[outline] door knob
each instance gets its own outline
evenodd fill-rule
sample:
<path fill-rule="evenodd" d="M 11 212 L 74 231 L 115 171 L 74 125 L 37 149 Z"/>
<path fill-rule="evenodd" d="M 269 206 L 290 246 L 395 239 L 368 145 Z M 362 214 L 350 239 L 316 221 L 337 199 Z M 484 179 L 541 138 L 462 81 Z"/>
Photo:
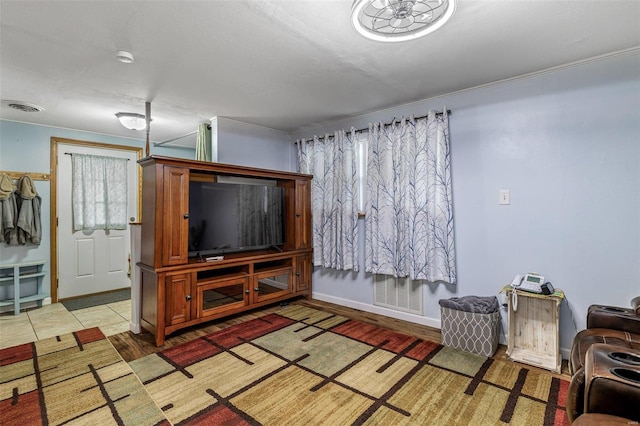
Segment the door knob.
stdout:
<path fill-rule="evenodd" d="M 184 214 L 183 217 L 184 219 L 188 219 L 189 218 L 189 214 Z"/>
<path fill-rule="evenodd" d="M 191 295 L 186 295 L 186 299 L 187 301 L 191 300 Z"/>

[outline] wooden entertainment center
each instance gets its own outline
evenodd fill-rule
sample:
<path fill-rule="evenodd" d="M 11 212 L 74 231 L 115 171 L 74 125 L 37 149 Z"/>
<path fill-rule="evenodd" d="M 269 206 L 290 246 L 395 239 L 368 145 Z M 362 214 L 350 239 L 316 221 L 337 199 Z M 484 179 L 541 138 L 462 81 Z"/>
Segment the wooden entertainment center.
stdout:
<path fill-rule="evenodd" d="M 163 345 L 166 336 L 180 329 L 250 309 L 300 296 L 311 297 L 312 260 L 310 190 L 312 176 L 303 174 L 157 156 L 138 160 L 142 168 L 142 216 L 140 266 L 141 282 L 141 327 L 154 334 L 157 347 Z M 189 180 L 214 180 L 223 178 L 259 179 L 284 189 L 284 242 L 281 246 L 250 251 L 227 253 L 218 260 L 208 260 L 200 256 L 189 257 Z"/>

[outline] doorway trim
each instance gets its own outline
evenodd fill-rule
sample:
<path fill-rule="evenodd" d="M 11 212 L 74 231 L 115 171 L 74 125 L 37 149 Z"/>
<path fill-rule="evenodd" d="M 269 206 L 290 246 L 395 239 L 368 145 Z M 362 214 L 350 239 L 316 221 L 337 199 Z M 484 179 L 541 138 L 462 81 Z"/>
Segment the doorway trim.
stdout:
<path fill-rule="evenodd" d="M 50 177 L 51 206 L 50 211 L 50 266 L 51 272 L 50 287 L 50 294 L 52 303 L 58 302 L 58 259 L 57 252 L 58 230 L 58 208 L 57 204 L 58 144 L 82 146 L 108 150 L 129 151 L 133 151 L 137 153 L 137 160 L 142 159 L 142 147 L 138 147 L 69 139 L 57 137 L 51 137 L 50 150 L 50 168 L 51 172 Z M 138 186 L 137 209 L 137 222 L 141 221 L 142 170 L 138 164 Z"/>

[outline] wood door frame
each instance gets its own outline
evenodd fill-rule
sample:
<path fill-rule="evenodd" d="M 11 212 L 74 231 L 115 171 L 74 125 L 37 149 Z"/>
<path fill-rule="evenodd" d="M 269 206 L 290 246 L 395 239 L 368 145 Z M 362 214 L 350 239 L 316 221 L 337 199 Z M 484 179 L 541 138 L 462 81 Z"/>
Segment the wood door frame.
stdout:
<path fill-rule="evenodd" d="M 50 216 L 50 287 L 50 294 L 52 303 L 58 302 L 58 266 L 57 262 L 58 258 L 57 253 L 58 229 L 57 183 L 58 167 L 58 145 L 60 144 L 80 146 L 107 150 L 130 151 L 136 152 L 138 160 L 142 158 L 142 147 L 138 147 L 70 139 L 57 137 L 51 137 L 50 141 L 50 197 L 51 201 Z M 137 221 L 141 222 L 142 169 L 142 166 L 138 165 L 138 181 L 137 214 Z"/>

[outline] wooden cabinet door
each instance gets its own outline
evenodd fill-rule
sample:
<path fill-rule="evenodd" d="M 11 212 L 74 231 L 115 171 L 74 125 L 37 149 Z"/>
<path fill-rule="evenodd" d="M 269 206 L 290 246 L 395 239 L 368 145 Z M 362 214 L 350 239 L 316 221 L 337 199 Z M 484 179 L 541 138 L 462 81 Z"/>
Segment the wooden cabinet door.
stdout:
<path fill-rule="evenodd" d="M 165 278 L 165 299 L 166 325 L 173 325 L 185 322 L 191 320 L 192 295 L 191 276 L 190 272 L 185 274 L 167 275 Z"/>
<path fill-rule="evenodd" d="M 297 256 L 295 262 L 295 291 L 298 292 L 306 291 L 310 291 L 311 287 L 311 278 L 312 270 L 311 255 L 307 255 Z"/>
<path fill-rule="evenodd" d="M 297 249 L 312 248 L 312 229 L 311 206 L 311 180 L 296 180 L 295 185 L 295 248 Z"/>
<path fill-rule="evenodd" d="M 163 265 L 168 266 L 172 265 L 187 264 L 188 258 L 189 192 L 189 168 L 165 166 L 163 173 L 163 205 L 157 207 L 162 211 L 163 245 Z"/>

